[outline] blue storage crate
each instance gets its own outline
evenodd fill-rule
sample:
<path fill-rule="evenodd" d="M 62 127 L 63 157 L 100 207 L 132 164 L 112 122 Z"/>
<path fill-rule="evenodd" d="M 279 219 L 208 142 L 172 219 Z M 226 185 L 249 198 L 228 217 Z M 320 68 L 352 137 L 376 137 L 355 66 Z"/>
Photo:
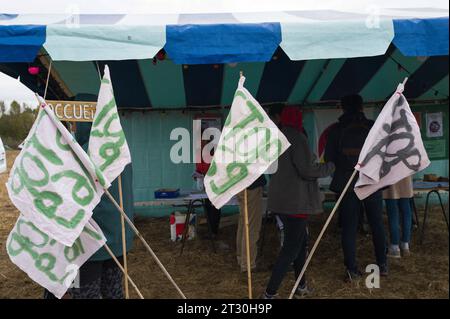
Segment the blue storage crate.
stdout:
<path fill-rule="evenodd" d="M 172 198 L 176 198 L 180 196 L 180 189 L 159 189 L 155 191 L 154 194 L 155 199 Z"/>

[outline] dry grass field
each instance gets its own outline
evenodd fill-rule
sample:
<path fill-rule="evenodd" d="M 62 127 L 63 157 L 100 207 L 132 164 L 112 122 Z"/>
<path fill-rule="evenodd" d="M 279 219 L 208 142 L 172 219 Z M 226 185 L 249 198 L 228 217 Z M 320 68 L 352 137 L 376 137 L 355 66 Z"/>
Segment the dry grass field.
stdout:
<path fill-rule="evenodd" d="M 307 273 L 308 280 L 314 291 L 312 298 L 449 298 L 449 238 L 445 223 L 439 211 L 433 211 L 429 220 L 426 240 L 423 245 L 418 245 L 418 230 L 413 231 L 412 256 L 390 262 L 390 276 L 381 280 L 381 288 L 368 290 L 362 281 L 359 285 L 343 283 L 343 270 L 339 231 L 335 221 L 330 226 L 314 257 Z M 221 229 L 219 248 L 215 255 L 211 250 L 209 241 L 198 238 L 187 243 L 183 256 L 179 256 L 180 244 L 169 242 L 169 218 L 141 218 L 135 220 L 137 226 L 188 298 L 237 298 L 242 299 L 247 297 L 247 288 L 246 275 L 240 273 L 235 261 L 234 239 L 236 230 L 236 225 L 227 226 Z M 7 255 L 5 246 L 7 237 L 19 213 L 10 202 L 4 185 L 8 175 L 0 173 L 0 298 L 41 298 L 43 289 L 31 280 L 11 262 Z M 145 298 L 178 298 L 176 292 L 140 243 L 136 239 L 134 248 L 129 256 L 129 273 L 141 290 Z M 253 275 L 254 294 L 257 296 L 263 292 L 270 273 L 269 269 L 276 256 L 279 245 L 275 224 L 267 224 L 265 244 L 260 259 L 266 270 Z M 364 265 L 374 262 L 370 237 L 360 235 L 358 242 L 358 253 L 360 265 Z M 311 218 L 310 225 L 312 241 L 316 237 L 326 217 L 325 215 Z M 284 282 L 280 292 L 281 297 L 287 297 L 294 282 L 291 272 Z M 11 166 L 17 152 L 7 152 L 8 165 Z M 132 290 L 132 297 L 138 296 Z"/>

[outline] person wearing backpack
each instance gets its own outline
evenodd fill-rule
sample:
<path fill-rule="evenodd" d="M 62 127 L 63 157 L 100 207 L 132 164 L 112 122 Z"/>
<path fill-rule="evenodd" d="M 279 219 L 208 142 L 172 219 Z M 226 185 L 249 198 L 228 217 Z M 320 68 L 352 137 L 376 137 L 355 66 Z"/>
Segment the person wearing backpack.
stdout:
<path fill-rule="evenodd" d="M 363 112 L 363 98 L 359 95 L 355 94 L 346 96 L 341 99 L 341 105 L 344 113 L 330 131 L 325 150 L 324 158 L 326 162 L 335 163 L 336 169 L 330 186 L 330 190 L 340 195 L 351 176 L 366 138 L 374 122 L 366 118 Z M 386 240 L 382 217 L 383 203 L 382 190 L 378 191 L 362 201 L 359 200 L 354 191 L 354 186 L 357 180 L 355 176 L 342 201 L 339 210 L 339 216 L 342 228 L 341 233 L 342 245 L 346 270 L 346 280 L 351 281 L 361 278 L 362 274 L 358 267 L 356 259 L 356 244 L 358 225 L 358 211 L 363 203 L 367 216 L 367 220 L 370 225 L 377 264 L 380 270 L 380 275 L 388 276 L 388 268 L 386 254 Z"/>

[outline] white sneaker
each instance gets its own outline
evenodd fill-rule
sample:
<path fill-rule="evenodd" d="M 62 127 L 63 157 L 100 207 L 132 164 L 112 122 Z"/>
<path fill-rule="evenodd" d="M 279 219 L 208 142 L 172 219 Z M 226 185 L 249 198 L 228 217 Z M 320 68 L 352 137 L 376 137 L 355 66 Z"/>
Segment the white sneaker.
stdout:
<path fill-rule="evenodd" d="M 402 242 L 400 246 L 401 254 L 404 256 L 410 256 L 411 254 L 409 247 L 409 243 L 404 243 Z"/>
<path fill-rule="evenodd" d="M 397 248 L 389 247 L 388 250 L 387 256 L 391 258 L 401 258 L 401 252 L 399 248 Z"/>

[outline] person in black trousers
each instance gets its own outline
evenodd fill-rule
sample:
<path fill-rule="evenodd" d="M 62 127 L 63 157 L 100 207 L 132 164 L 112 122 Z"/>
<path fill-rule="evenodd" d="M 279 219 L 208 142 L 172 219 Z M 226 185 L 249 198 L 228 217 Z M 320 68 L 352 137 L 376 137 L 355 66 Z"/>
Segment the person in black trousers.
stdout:
<path fill-rule="evenodd" d="M 363 98 L 358 95 L 350 95 L 342 98 L 341 103 L 344 113 L 330 131 L 325 150 L 325 161 L 335 163 L 336 169 L 330 186 L 330 190 L 340 195 L 344 189 L 353 172 L 366 138 L 374 122 L 366 118 L 363 112 Z M 362 274 L 358 267 L 356 260 L 356 240 L 361 206 L 361 202 L 353 191 L 357 179 L 355 176 L 342 201 L 339 210 L 339 219 L 341 226 L 341 236 L 346 272 L 346 280 L 350 281 L 360 278 Z M 381 191 L 378 191 L 362 201 L 371 230 L 377 265 L 380 269 L 380 275 L 387 276 L 388 270 L 386 255 L 386 240 L 382 217 L 383 200 Z"/>

